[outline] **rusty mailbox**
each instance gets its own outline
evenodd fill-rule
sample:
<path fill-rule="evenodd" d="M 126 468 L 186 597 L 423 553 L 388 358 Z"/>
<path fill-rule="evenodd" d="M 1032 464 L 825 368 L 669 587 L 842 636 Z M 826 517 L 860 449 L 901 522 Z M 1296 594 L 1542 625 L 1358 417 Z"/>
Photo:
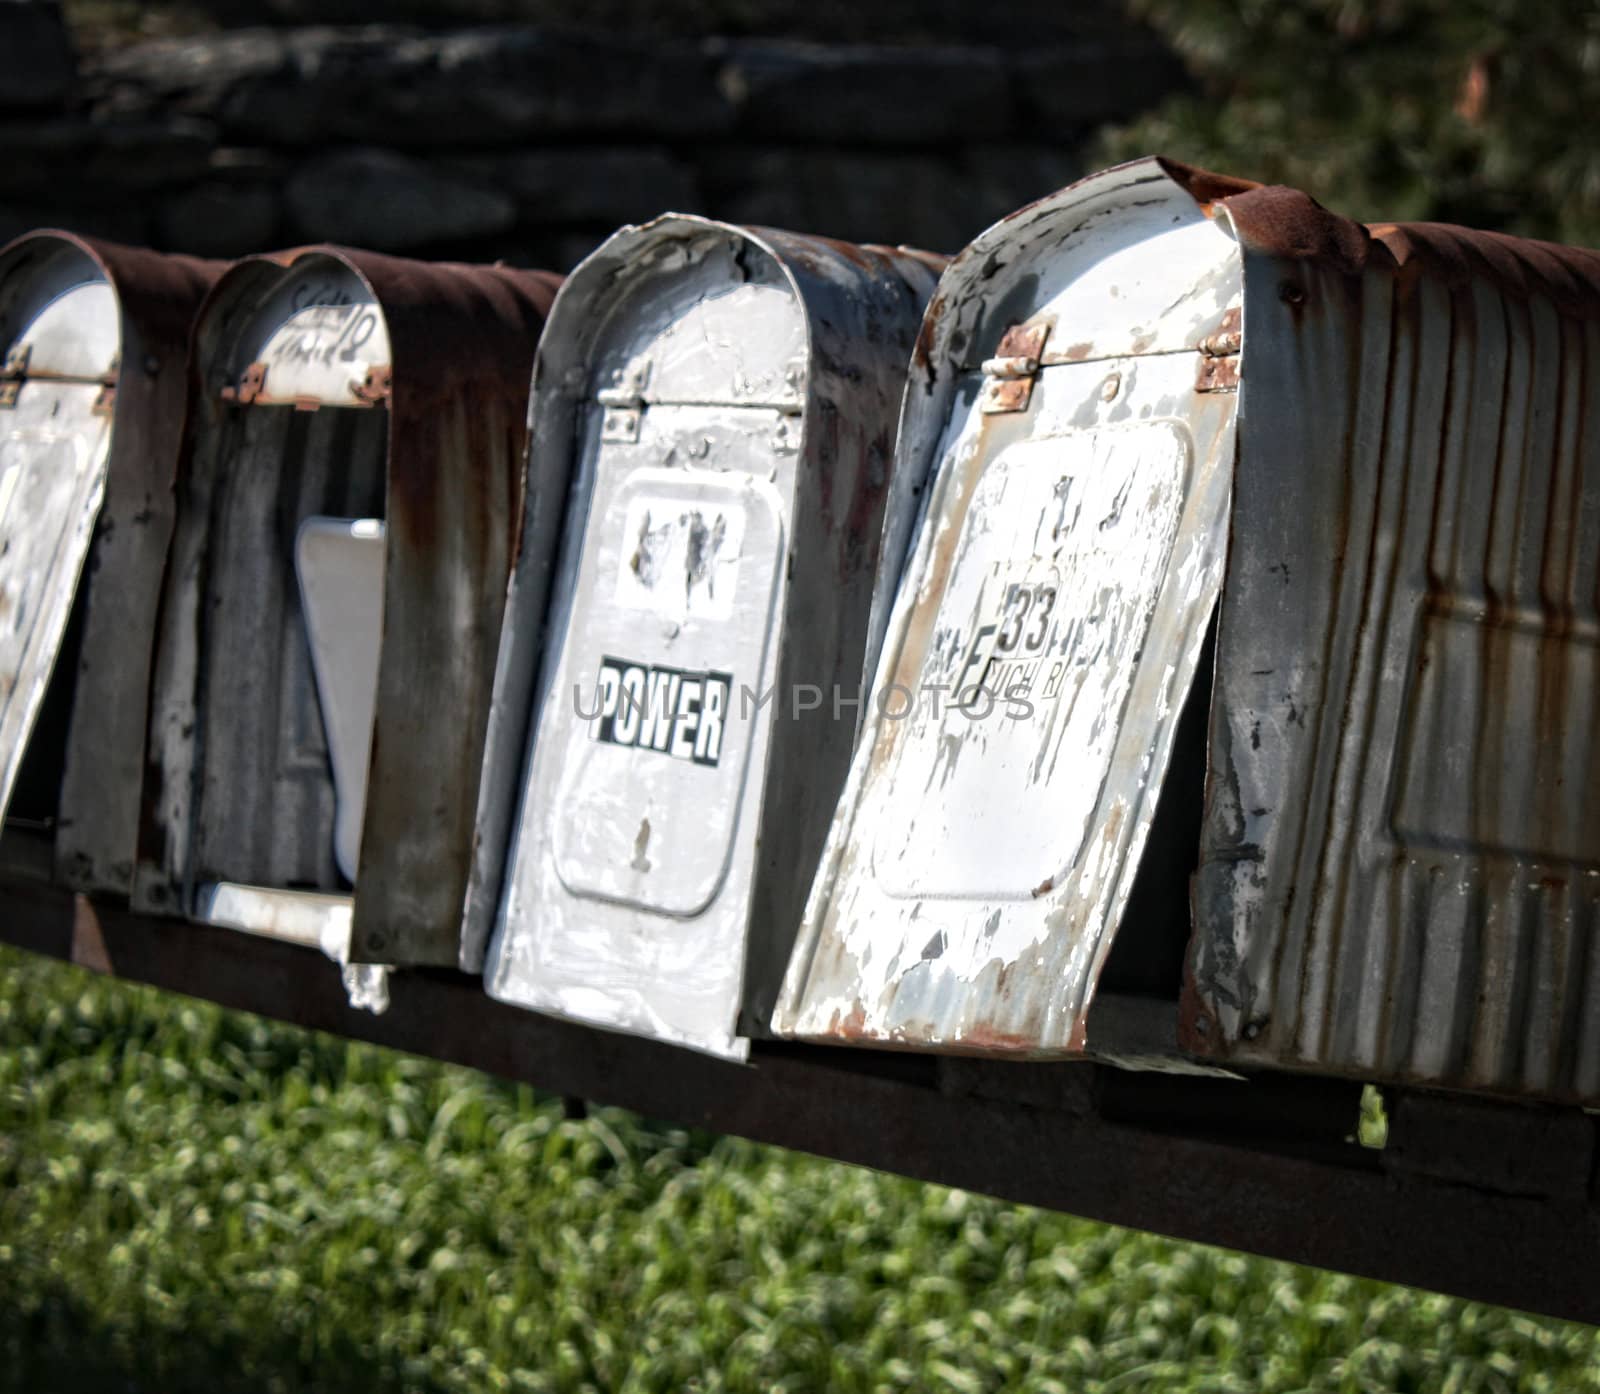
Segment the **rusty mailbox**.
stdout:
<path fill-rule="evenodd" d="M 1004 221 L 955 261 L 933 300 L 902 428 L 897 479 L 936 463 L 928 513 L 885 646 L 879 681 L 958 690 L 954 702 L 868 725 L 810 902 L 774 1025 L 808 1039 L 1017 1055 L 1185 1056 L 1208 1067 L 1272 1067 L 1587 1104 L 1600 1102 L 1600 830 L 1591 806 L 1600 758 L 1592 711 L 1600 673 L 1600 434 L 1588 424 L 1585 393 L 1600 360 L 1600 255 L 1434 224 L 1359 226 L 1306 196 L 1148 160 L 1099 174 Z"/>
<path fill-rule="evenodd" d="M 1146 160 L 1091 177 L 1000 222 L 961 253 L 946 272 L 927 312 L 900 429 L 894 477 L 906 489 L 928 478 L 927 507 L 882 650 L 877 688 L 773 1021 L 781 1033 L 824 1041 L 1019 1057 L 1176 1055 L 1173 1009 L 1188 930 L 1187 890 L 1200 814 L 1207 633 L 1224 572 L 1235 437 L 1242 286 L 1240 248 L 1216 200 L 1249 186 Z"/>
<path fill-rule="evenodd" d="M 1230 560 L 1220 613 L 1205 825 L 1195 895 L 1196 936 L 1179 1029 L 1186 1047 L 1216 1060 L 1600 1105 L 1600 733 L 1600 425 L 1591 396 L 1600 374 L 1600 255 L 1448 226 L 1353 224 L 1293 190 L 1261 188 L 1221 205 L 1243 251 L 1246 334 Z"/>
<path fill-rule="evenodd" d="M 162 571 L 173 525 L 172 485 L 183 421 L 188 332 L 195 310 L 221 266 L 43 230 L 21 237 L 0 252 L 0 641 L 0 803 L 14 822 L 51 834 L 56 876 L 79 889 L 128 894 L 133 876 L 150 664 Z"/>
<path fill-rule="evenodd" d="M 525 543 L 510 596 L 487 759 L 468 937 L 494 931 L 485 977 L 495 997 L 576 1019 L 740 1057 L 775 996 L 803 895 L 846 769 L 860 700 L 872 604 L 898 570 L 882 556 L 894 426 L 908 357 L 941 257 L 668 216 L 615 234 L 571 275 L 558 298 L 536 367 L 530 461 L 535 472 L 572 472 L 573 486 L 551 607 L 547 661 L 537 675 L 544 559 Z M 546 525 L 530 505 L 528 528 Z"/>
<path fill-rule="evenodd" d="M 480 760 L 510 557 L 518 525 L 528 383 L 535 343 L 558 279 L 541 273 L 409 262 L 345 249 L 311 248 L 240 264 L 217 285 L 196 323 L 194 387 L 157 660 L 136 905 L 313 943 L 354 964 L 455 964 Z"/>

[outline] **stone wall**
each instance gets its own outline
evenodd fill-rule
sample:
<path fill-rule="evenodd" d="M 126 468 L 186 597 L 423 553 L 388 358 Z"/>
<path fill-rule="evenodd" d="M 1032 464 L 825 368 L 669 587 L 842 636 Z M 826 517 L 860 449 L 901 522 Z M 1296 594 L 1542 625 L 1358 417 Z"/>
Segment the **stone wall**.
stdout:
<path fill-rule="evenodd" d="M 992 220 L 1082 173 L 1085 143 L 1099 124 L 1144 110 L 1183 80 L 1175 59 L 1137 31 L 1032 47 L 820 45 L 758 38 L 641 40 L 521 27 L 476 28 L 440 33 L 394 27 L 263 29 L 146 43 L 73 61 L 53 6 L 34 0 L 0 0 L 0 238 L 37 225 L 59 225 L 170 249 L 224 256 L 323 239 L 416 254 L 567 268 L 613 227 L 671 209 L 851 238 L 954 250 Z"/>

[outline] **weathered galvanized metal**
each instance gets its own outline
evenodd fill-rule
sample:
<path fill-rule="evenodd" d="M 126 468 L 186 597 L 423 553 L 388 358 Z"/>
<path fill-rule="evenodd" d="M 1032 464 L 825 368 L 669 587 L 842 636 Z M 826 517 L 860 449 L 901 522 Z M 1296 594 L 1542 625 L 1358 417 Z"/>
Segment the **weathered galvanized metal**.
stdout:
<path fill-rule="evenodd" d="M 337 803 L 335 858 L 342 874 L 354 883 L 359 857 L 371 739 L 375 718 L 383 620 L 384 526 L 380 519 L 349 520 L 314 517 L 301 522 L 295 545 L 295 566 L 329 752 Z"/>
<path fill-rule="evenodd" d="M 855 763 L 828 841 L 773 1023 L 781 1033 L 823 1041 L 1024 1057 L 1176 1055 L 1170 1026 L 1188 923 L 1183 885 L 1192 864 L 1200 750 L 1190 741 L 1182 756 L 1191 836 L 1175 885 L 1138 899 L 1148 920 L 1119 935 L 1157 815 L 1183 823 L 1182 798 L 1161 800 L 1192 687 L 1206 682 L 1202 654 L 1224 567 L 1235 426 L 1241 291 L 1239 249 L 1213 199 L 1249 187 L 1165 162 L 1141 161 L 1087 179 L 994 225 L 951 263 L 927 312 L 901 424 L 894 477 L 908 491 L 930 477 L 925 517 L 893 613 Z M 1144 1014 L 1120 1003 L 1117 1024 L 1163 1016 L 1168 1030 L 1096 1030 L 1091 1013 L 1117 937 L 1135 950 L 1127 979 L 1157 1003 Z"/>
<path fill-rule="evenodd" d="M 53 833 L 57 874 L 76 888 L 127 894 L 132 879 L 155 614 L 172 522 L 171 484 L 182 427 L 188 330 L 198 303 L 221 266 L 43 230 L 18 238 L 0 252 L 0 640 L 0 806 Z"/>
<path fill-rule="evenodd" d="M 1220 1059 L 1600 1104 L 1600 748 L 1594 712 L 1600 677 L 1600 432 L 1590 398 L 1600 377 L 1600 255 L 1439 225 L 1357 226 L 1291 190 L 1263 189 L 1226 200 L 1221 211 L 1243 248 L 1246 332 L 1231 557 L 1221 611 L 1203 852 L 1195 897 L 1196 937 L 1181 1033 L 1189 1049 Z"/>
<path fill-rule="evenodd" d="M 802 899 L 848 764 L 867 658 L 870 612 L 898 568 L 881 560 L 894 424 L 914 336 L 943 258 L 672 216 L 618 232 L 574 272 L 558 298 L 536 366 L 531 454 L 534 475 L 574 473 L 544 666 L 544 579 L 557 503 L 530 480 L 524 539 L 508 607 L 486 763 L 477 864 L 467 905 L 467 952 L 495 924 L 486 977 L 493 996 L 546 1011 L 740 1058 L 772 1006 Z"/>
<path fill-rule="evenodd" d="M 335 248 L 314 248 L 242 264 L 218 285 L 197 322 L 194 392 L 156 676 L 145 828 L 135 900 L 303 941 L 321 913 L 327 947 L 356 963 L 454 964 L 490 688 L 519 505 L 528 384 L 534 346 L 559 278 L 542 273 L 417 263 Z M 332 518 L 358 552 L 381 533 L 380 583 L 360 558 L 367 585 L 381 584 L 381 602 L 334 607 L 320 580 L 329 548 L 311 538 Z M 354 906 L 333 904 L 355 871 Z M 375 684 L 375 714 L 364 732 L 362 711 Z M 326 628 L 353 626 L 341 645 Z M 334 943 L 349 917 L 348 945 Z"/>

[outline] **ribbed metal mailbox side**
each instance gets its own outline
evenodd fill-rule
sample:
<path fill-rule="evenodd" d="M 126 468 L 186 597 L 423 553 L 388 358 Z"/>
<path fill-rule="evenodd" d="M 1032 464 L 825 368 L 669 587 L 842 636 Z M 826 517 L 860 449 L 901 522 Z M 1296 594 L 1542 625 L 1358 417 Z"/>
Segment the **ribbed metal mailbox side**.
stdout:
<path fill-rule="evenodd" d="M 334 858 L 335 791 L 301 597 L 293 583 L 297 528 L 321 514 L 382 522 L 381 630 L 354 903 L 284 906 L 282 932 L 295 939 L 320 915 L 349 916 L 347 953 L 354 962 L 454 965 L 483 735 L 511 551 L 518 527 L 528 379 L 534 347 L 559 277 L 504 269 L 415 263 L 348 249 L 315 247 L 242 264 L 217 286 L 197 324 L 193 398 L 174 555 L 164 599 L 136 905 L 198 913 L 203 888 L 220 884 L 336 896 L 345 885 Z"/>
<path fill-rule="evenodd" d="M 1141 1000 L 1108 1033 L 1091 1031 L 1091 1009 L 1136 884 L 1184 713 L 1190 708 L 1225 556 L 1240 316 L 1239 254 L 1213 203 L 1250 185 L 1150 159 L 1098 174 L 1002 220 L 961 253 L 942 277 L 917 345 L 897 447 L 896 486 L 926 492 L 924 516 L 884 641 L 876 689 L 772 1023 L 780 1033 L 830 1043 L 1022 1057 L 1176 1055 L 1171 1003 L 1152 1032 Z M 1166 955 L 1175 997 L 1188 926 L 1183 890 L 1189 860 L 1159 904 L 1151 936 Z M 1202 754 L 1189 748 L 1183 785 L 1194 785 Z"/>
<path fill-rule="evenodd" d="M 912 343 L 943 258 L 672 215 L 618 232 L 573 273 L 558 299 L 536 364 L 530 469 L 552 458 L 574 462 L 560 557 L 545 625 L 546 548 L 563 500 L 542 498 L 530 474 L 524 536 L 508 606 L 480 804 L 477 863 L 467 904 L 464 964 L 494 927 L 485 975 L 491 993 L 511 1002 L 738 1057 L 748 1049 L 742 1034 L 763 1024 L 784 966 L 797 912 L 850 756 L 874 597 L 893 575 L 880 561 L 895 421 Z M 642 740 L 629 721 L 581 711 L 601 689 L 645 683 L 678 707 Z"/>
<path fill-rule="evenodd" d="M 1600 761 L 1594 709 L 1600 674 L 1600 436 L 1589 399 L 1600 376 L 1600 254 L 1435 225 L 1357 226 L 1292 190 L 1266 189 L 1228 200 L 1224 209 L 1244 248 L 1247 323 L 1229 577 L 1221 605 L 1209 788 L 1182 1036 L 1189 1049 L 1215 1059 L 1594 1104 L 1600 1101 L 1600 823 L 1593 813 Z"/>
<path fill-rule="evenodd" d="M 56 875 L 74 888 L 126 894 L 132 881 L 155 612 L 172 524 L 172 479 L 182 430 L 188 333 L 196 307 L 222 266 L 44 229 L 18 238 L 0 252 L 0 337 L 7 359 L 0 387 L 0 426 L 9 460 L 0 482 L 6 526 L 27 528 L 26 546 L 7 546 L 8 561 L 37 569 L 7 578 L 7 641 L 21 642 L 19 671 L 8 673 L 0 737 L 6 752 L 4 787 L 7 799 L 37 720 L 50 751 L 29 751 L 39 779 L 39 811 L 51 824 Z M 48 469 L 53 479 L 35 478 L 27 457 L 39 448 L 71 448 Z M 64 669 L 56 661 L 73 614 L 75 638 Z M 57 514 L 55 504 L 68 504 L 72 517 Z"/>

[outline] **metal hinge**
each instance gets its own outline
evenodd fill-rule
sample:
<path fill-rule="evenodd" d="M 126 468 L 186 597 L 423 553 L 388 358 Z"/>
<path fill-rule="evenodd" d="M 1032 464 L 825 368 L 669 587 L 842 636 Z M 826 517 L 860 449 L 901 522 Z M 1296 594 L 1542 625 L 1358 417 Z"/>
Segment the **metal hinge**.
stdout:
<path fill-rule="evenodd" d="M 259 361 L 250 364 L 246 369 L 237 386 L 225 385 L 221 391 L 221 400 L 231 405 L 247 405 L 255 401 L 264 391 L 267 374 L 267 364 Z"/>
<path fill-rule="evenodd" d="M 25 376 L 31 355 L 31 345 L 22 343 L 12 345 L 6 354 L 4 362 L 0 367 L 0 408 L 13 408 L 17 403 L 21 382 Z"/>
<path fill-rule="evenodd" d="M 645 402 L 644 393 L 650 376 L 651 364 L 648 359 L 637 359 L 614 373 L 611 384 L 599 390 L 597 399 L 604 409 L 601 432 L 602 441 L 629 443 L 638 441 Z"/>
<path fill-rule="evenodd" d="M 775 406 L 779 414 L 769 447 L 776 454 L 790 454 L 798 451 L 801 437 L 801 418 L 803 414 L 808 380 L 808 361 L 802 356 L 791 360 L 784 368 L 784 391 Z"/>
<path fill-rule="evenodd" d="M 1217 330 L 1199 341 L 1198 348 L 1200 357 L 1195 386 L 1196 392 L 1207 393 L 1236 391 L 1239 383 L 1239 358 L 1242 341 L 1242 311 L 1237 305 L 1226 312 Z"/>
<path fill-rule="evenodd" d="M 101 380 L 99 391 L 91 406 L 91 414 L 111 417 L 114 413 L 120 369 L 120 353 L 114 355 L 108 371 Z"/>
<path fill-rule="evenodd" d="M 1045 345 L 1051 330 L 1050 323 L 1017 324 L 1006 331 L 998 345 L 996 357 L 983 361 L 981 366 L 985 381 L 980 400 L 981 411 L 986 414 L 1019 412 L 1027 409 Z"/>

